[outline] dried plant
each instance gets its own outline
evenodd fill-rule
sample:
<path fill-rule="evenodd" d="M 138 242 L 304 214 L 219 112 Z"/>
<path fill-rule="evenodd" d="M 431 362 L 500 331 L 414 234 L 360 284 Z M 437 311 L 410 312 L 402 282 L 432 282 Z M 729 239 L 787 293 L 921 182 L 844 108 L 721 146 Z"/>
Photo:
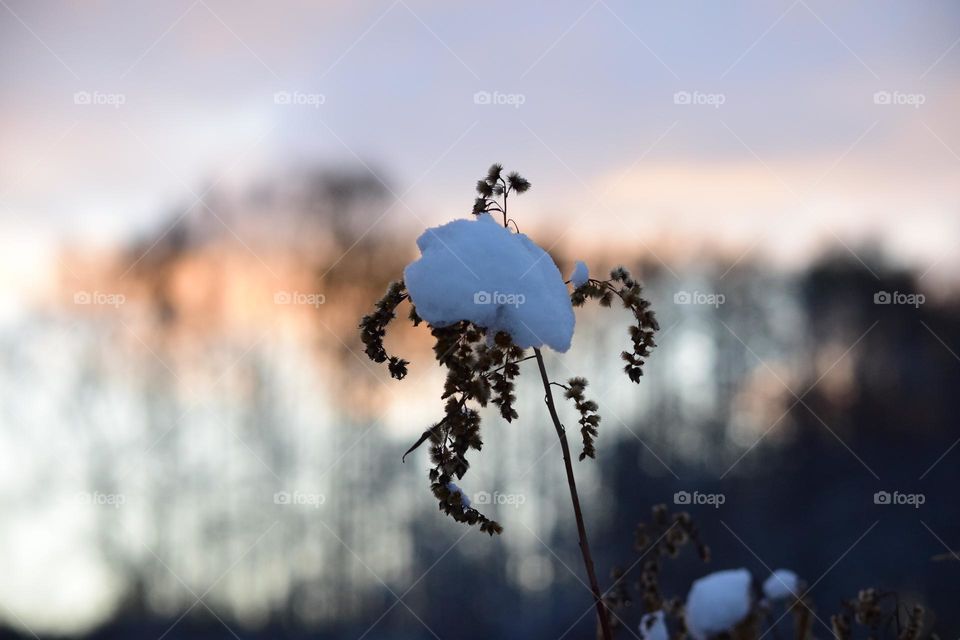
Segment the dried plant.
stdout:
<path fill-rule="evenodd" d="M 842 601 L 842 611 L 830 617 L 836 640 L 852 640 L 858 637 L 864 637 L 874 640 L 885 638 L 900 640 L 919 640 L 923 638 L 936 638 L 935 634 L 930 633 L 926 628 L 927 612 L 923 606 L 916 604 L 909 607 L 905 606 L 896 592 L 880 590 L 876 588 L 868 588 L 860 591 L 856 598 Z"/>
<path fill-rule="evenodd" d="M 626 570 L 616 566 L 612 573 L 613 583 L 604 599 L 610 618 L 610 627 L 615 632 L 625 627 L 632 609 L 638 608 L 642 620 L 653 620 L 649 615 L 662 611 L 664 623 L 669 622 L 669 637 L 673 640 L 686 640 L 690 635 L 686 618 L 685 601 L 678 597 L 667 597 L 661 590 L 660 582 L 664 559 L 677 557 L 685 546 L 693 546 L 702 561 L 710 562 L 710 550 L 701 540 L 697 528 L 687 512 L 670 513 L 663 504 L 652 508 L 652 522 L 637 524 L 634 547 L 638 555 Z M 833 640 L 905 640 L 940 639 L 930 631 L 929 612 L 918 603 L 905 607 L 897 593 L 870 588 L 859 591 L 856 598 L 842 602 L 842 611 L 829 618 Z M 763 597 L 755 582 L 751 589 L 749 612 L 735 627 L 714 637 L 726 640 L 760 640 L 767 637 L 779 638 L 774 627 L 788 615 L 792 617 L 793 640 L 809 640 L 814 637 L 814 625 L 825 624 L 817 615 L 805 586 L 800 582 L 794 595 L 775 603 Z M 782 607 L 783 613 L 776 617 L 772 615 L 775 606 Z M 641 638 L 649 637 L 641 622 Z"/>
<path fill-rule="evenodd" d="M 540 348 L 532 348 L 532 355 L 515 344 L 509 334 L 501 332 L 491 336 L 486 328 L 464 320 L 445 327 L 428 326 L 435 340 L 434 352 L 437 360 L 446 370 L 446 379 L 441 396 L 444 403 L 444 416 L 426 430 L 406 453 L 410 453 L 428 441 L 432 466 L 429 472 L 431 490 L 438 501 L 440 510 L 457 521 L 477 526 L 490 535 L 502 533 L 502 526 L 473 507 L 454 481 L 463 477 L 469 469 L 468 451 L 482 449 L 480 408 L 492 404 L 497 407 L 502 418 L 509 422 L 517 419 L 515 386 L 521 363 L 536 359 L 545 395 L 545 403 L 560 443 L 584 562 L 594 597 L 603 636 L 607 640 L 612 637 L 594 569 L 574 476 L 566 431 L 559 417 L 552 390 L 556 386 L 564 389 L 566 398 L 572 401 L 578 413 L 582 444 L 580 459 L 596 457 L 596 441 L 600 420 L 597 403 L 585 397 L 587 381 L 580 377 L 573 378 L 565 385 L 549 380 Z M 617 297 L 636 320 L 630 329 L 631 349 L 622 353 L 628 378 L 639 383 L 644 362 L 655 345 L 653 335 L 659 327 L 639 284 L 624 268 L 618 267 L 607 280 L 589 279 L 571 291 L 571 305 L 578 307 L 593 299 L 608 308 Z M 361 319 L 360 330 L 366 353 L 376 363 L 387 363 L 391 376 L 399 380 L 406 376 L 409 362 L 385 351 L 384 340 L 388 324 L 396 318 L 398 306 L 410 297 L 402 280 L 391 285 L 372 313 Z M 472 211 L 474 215 L 491 214 L 500 217 L 505 228 L 519 231 L 516 222 L 508 216 L 508 197 L 526 192 L 532 185 L 516 172 L 504 175 L 502 166 L 494 164 L 476 186 L 477 196 Z M 422 322 L 411 302 L 410 319 L 415 327 Z"/>
<path fill-rule="evenodd" d="M 661 591 L 660 578 L 663 561 L 677 557 L 685 546 L 692 546 L 703 562 L 710 562 L 710 548 L 701 541 L 698 529 L 687 512 L 670 513 L 664 504 L 653 506 L 651 523 L 639 522 L 634 533 L 634 549 L 638 556 L 626 569 L 615 567 L 612 572 L 613 585 L 604 601 L 612 616 L 611 625 L 615 628 L 621 628 L 628 609 L 632 609 L 638 600 L 641 613 L 646 614 L 662 611 L 672 620 L 676 630 L 672 637 L 681 640 L 687 636 L 682 600 L 677 597 L 667 598 Z"/>

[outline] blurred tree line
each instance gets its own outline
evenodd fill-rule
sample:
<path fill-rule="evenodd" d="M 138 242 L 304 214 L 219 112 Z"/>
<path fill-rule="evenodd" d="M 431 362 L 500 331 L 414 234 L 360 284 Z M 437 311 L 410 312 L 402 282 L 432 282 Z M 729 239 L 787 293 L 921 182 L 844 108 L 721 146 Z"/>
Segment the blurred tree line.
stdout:
<path fill-rule="evenodd" d="M 63 487 L 125 495 L 123 508 L 95 510 L 96 536 L 85 549 L 107 565 L 125 594 L 107 621 L 84 637 L 101 639 L 149 636 L 231 638 L 340 638 L 549 638 L 590 636 L 592 616 L 577 620 L 585 600 L 556 464 L 529 467 L 531 450 L 554 456 L 549 425 L 487 430 L 476 490 L 523 494 L 525 502 L 501 520 L 508 529 L 500 539 L 470 534 L 438 515 L 423 483 L 424 459 L 400 461 L 408 433 L 420 433 L 417 398 L 429 403 L 441 378 L 426 368 L 397 385 L 363 361 L 355 322 L 414 254 L 413 238 L 420 225 L 403 220 L 385 185 L 366 171 L 321 169 L 252 187 L 242 195 L 210 194 L 99 267 L 90 288 L 124 291 L 127 301 L 120 309 L 64 306 L 82 327 L 66 380 L 54 393 L 40 385 L 33 391 L 52 405 L 51 434 L 63 433 L 77 467 L 64 470 Z M 952 605 L 960 563 L 930 559 L 960 544 L 960 520 L 955 505 L 958 405 L 953 393 L 960 385 L 960 306 L 956 297 L 931 299 L 919 307 L 874 304 L 877 291 L 920 291 L 917 276 L 871 259 L 869 270 L 854 258 L 828 254 L 801 273 L 779 273 L 748 263 L 728 272 L 708 259 L 675 278 L 638 251 L 628 268 L 641 274 L 664 329 L 639 391 L 620 385 L 618 365 L 595 357 L 622 346 L 623 329 L 580 313 L 573 356 L 590 372 L 605 419 L 597 445 L 601 464 L 579 463 L 598 571 L 603 574 L 630 557 L 635 522 L 680 490 L 725 494 L 722 507 L 690 507 L 713 556 L 711 567 L 680 559 L 662 580 L 677 595 L 706 570 L 746 566 L 758 575 L 783 565 L 818 583 L 811 595 L 823 618 L 865 585 L 895 589 L 931 608 L 943 638 L 960 628 L 960 614 Z M 872 495 L 880 490 L 924 493 L 922 509 L 875 505 Z M 724 292 L 725 303 L 715 306 L 674 304 L 677 291 Z M 541 393 L 521 386 L 518 411 L 540 416 Z M 277 502 L 278 493 L 322 495 L 320 507 Z M 563 271 L 578 257 L 604 268 L 603 256 L 570 256 L 553 252 Z M 423 341 L 404 333 L 393 352 L 430 348 Z M 284 293 L 323 296 L 301 304 Z M 39 378 L 49 375 L 42 362 L 26 372 Z"/>

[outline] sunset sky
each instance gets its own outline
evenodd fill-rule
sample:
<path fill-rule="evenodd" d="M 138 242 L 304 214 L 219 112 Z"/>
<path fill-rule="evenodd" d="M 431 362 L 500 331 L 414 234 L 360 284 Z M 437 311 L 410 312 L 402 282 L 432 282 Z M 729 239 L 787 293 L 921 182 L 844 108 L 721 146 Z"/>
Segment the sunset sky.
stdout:
<path fill-rule="evenodd" d="M 425 224 L 466 214 L 473 180 L 492 160 L 523 171 L 536 185 L 522 206 L 527 227 L 563 220 L 551 229 L 565 242 L 596 242 L 605 230 L 617 241 L 675 247 L 718 246 L 732 259 L 764 255 L 795 263 L 827 244 L 878 242 L 923 272 L 958 266 L 950 250 L 959 235 L 956 185 L 960 176 L 960 10 L 954 2 L 825 2 L 821 1 L 633 3 L 616 0 L 550 3 L 548 8 L 506 2 L 448 3 L 413 0 L 315 3 L 189 0 L 149 4 L 87 0 L 48 2 L 3 0 L 0 25 L 0 227 L 19 265 L 55 240 L 106 245 L 157 225 L 172 207 L 187 205 L 210 186 L 239 188 L 255 177 L 279 178 L 305 163 L 367 163 L 403 201 L 381 222 L 417 233 Z"/>

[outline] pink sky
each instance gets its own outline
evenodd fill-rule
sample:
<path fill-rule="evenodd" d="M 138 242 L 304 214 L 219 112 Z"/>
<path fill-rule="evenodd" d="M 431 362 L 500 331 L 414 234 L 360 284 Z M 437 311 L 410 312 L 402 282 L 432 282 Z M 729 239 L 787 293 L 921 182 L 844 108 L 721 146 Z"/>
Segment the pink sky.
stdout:
<path fill-rule="evenodd" d="M 357 3 L 182 1 L 138 5 L 109 1 L 5 2 L 0 7 L 0 74 L 0 230 L 22 249 L 64 238 L 105 245 L 157 224 L 170 208 L 188 203 L 212 182 L 228 187 L 311 162 L 368 163 L 410 208 L 398 207 L 384 222 L 417 232 L 424 224 L 465 214 L 473 179 L 493 160 L 523 171 L 535 183 L 523 210 L 530 226 L 547 223 L 567 240 L 596 241 L 600 230 L 622 242 L 716 245 L 732 258 L 766 256 L 796 264 L 827 243 L 877 242 L 923 271 L 954 268 L 960 150 L 958 73 L 960 65 L 960 12 L 953 3 L 783 1 L 738 3 L 694 2 L 643 5 L 613 0 L 516 7 L 515 3 L 449 3 L 409 0 Z M 76 93 L 90 94 L 92 104 L 77 104 Z M 291 104 L 277 103 L 277 92 L 289 94 Z"/>

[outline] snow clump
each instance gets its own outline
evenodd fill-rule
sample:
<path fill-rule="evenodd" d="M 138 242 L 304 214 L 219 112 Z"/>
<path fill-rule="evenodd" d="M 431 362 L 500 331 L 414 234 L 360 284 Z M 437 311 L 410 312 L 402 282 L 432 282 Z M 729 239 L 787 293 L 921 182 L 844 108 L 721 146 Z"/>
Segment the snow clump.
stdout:
<path fill-rule="evenodd" d="M 746 618 L 750 611 L 752 603 L 751 590 L 751 575 L 745 568 L 712 573 L 695 581 L 688 595 L 686 603 L 686 620 L 688 629 L 695 640 L 703 640 L 720 633 L 729 631 Z"/>
<path fill-rule="evenodd" d="M 525 348 L 548 346 L 559 352 L 566 352 L 571 344 L 575 320 L 568 289 L 553 259 L 524 234 L 514 233 L 499 224 L 488 214 L 482 214 L 475 220 L 460 219 L 425 231 L 416 241 L 422 256 L 404 269 L 404 280 L 418 315 L 434 327 L 445 327 L 465 319 L 489 330 L 491 336 L 501 331 L 507 332 L 518 347 Z"/>
<path fill-rule="evenodd" d="M 642 616 L 639 628 L 639 637 L 643 640 L 669 640 L 668 632 L 664 620 L 664 614 L 663 610 L 659 610 L 652 613 L 647 613 Z"/>
<path fill-rule="evenodd" d="M 782 600 L 792 598 L 799 597 L 800 593 L 800 579 L 796 573 L 787 569 L 777 569 L 763 582 L 762 589 L 765 597 L 772 601 Z"/>
<path fill-rule="evenodd" d="M 570 277 L 570 281 L 575 288 L 578 288 L 587 282 L 589 278 L 589 271 L 587 265 L 582 261 L 576 261 L 574 269 Z"/>

